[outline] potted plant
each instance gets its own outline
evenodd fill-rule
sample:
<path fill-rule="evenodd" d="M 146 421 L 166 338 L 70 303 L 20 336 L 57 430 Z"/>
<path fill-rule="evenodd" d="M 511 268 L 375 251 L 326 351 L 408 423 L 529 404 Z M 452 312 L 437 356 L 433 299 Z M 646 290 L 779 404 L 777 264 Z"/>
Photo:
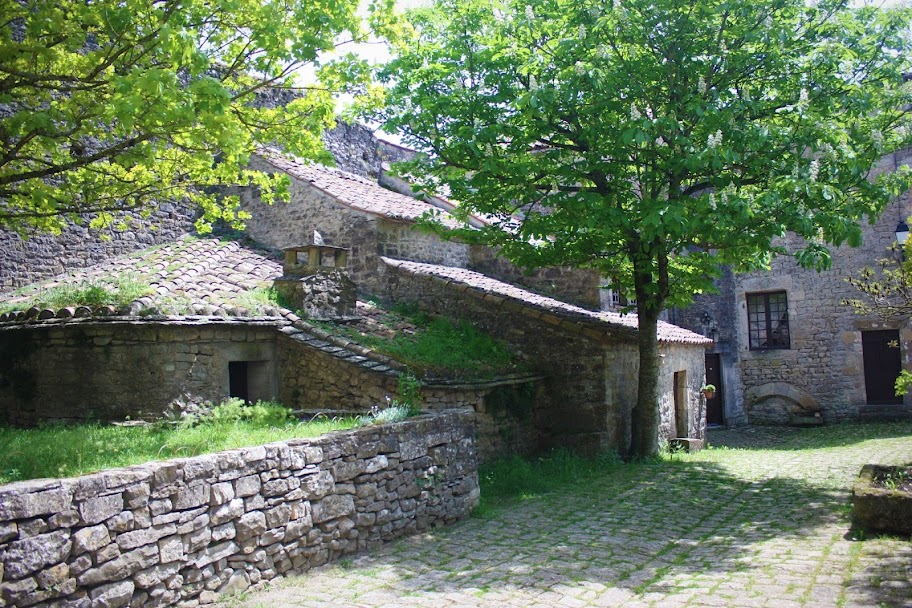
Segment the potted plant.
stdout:
<path fill-rule="evenodd" d="M 711 384 L 705 384 L 700 388 L 700 392 L 704 395 L 704 397 L 708 400 L 713 398 L 715 393 L 716 389 L 715 385 Z"/>

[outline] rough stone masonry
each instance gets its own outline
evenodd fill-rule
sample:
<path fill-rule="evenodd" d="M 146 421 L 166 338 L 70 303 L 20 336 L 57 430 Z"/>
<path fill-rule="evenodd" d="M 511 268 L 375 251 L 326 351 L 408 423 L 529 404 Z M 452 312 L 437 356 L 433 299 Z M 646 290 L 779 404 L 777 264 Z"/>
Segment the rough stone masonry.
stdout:
<path fill-rule="evenodd" d="M 0 486 L 0 608 L 52 607 L 97 608 L 177 606 L 188 607 L 214 602 L 219 594 L 238 592 L 292 570 L 304 570 L 350 553 L 365 550 L 389 540 L 463 518 L 478 503 L 478 486 L 473 411 L 465 409 L 418 417 L 398 423 L 366 427 L 312 439 L 299 439 L 197 457 L 153 463 L 62 480 L 39 480 Z"/>

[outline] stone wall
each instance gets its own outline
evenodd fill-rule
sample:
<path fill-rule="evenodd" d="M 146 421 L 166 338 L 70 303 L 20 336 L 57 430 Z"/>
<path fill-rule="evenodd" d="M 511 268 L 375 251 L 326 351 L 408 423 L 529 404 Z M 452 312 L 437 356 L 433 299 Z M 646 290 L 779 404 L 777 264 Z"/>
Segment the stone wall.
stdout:
<path fill-rule="evenodd" d="M 5 291 L 63 273 L 97 264 L 111 257 L 141 250 L 156 244 L 174 241 L 184 235 L 192 232 L 195 211 L 176 204 L 164 203 L 145 219 L 138 213 L 124 213 L 115 216 L 115 222 L 122 220 L 127 222 L 126 227 L 113 227 L 96 231 L 86 228 L 90 215 L 83 219 L 84 225 L 69 224 L 60 235 L 38 233 L 24 237 L 14 232 L 0 228 L 0 291 Z"/>
<path fill-rule="evenodd" d="M 393 221 L 382 217 L 379 221 L 379 239 L 378 250 L 381 255 L 394 258 L 464 268 L 469 265 L 470 255 L 468 245 L 455 241 L 445 241 L 436 235 L 419 230 L 411 223 Z"/>
<path fill-rule="evenodd" d="M 8 324 L 0 329 L 0 421 L 17 425 L 32 425 L 42 421 L 122 420 L 128 417 L 136 419 L 161 416 L 174 404 L 205 401 L 219 401 L 229 395 L 229 361 L 264 361 L 262 398 L 272 398 L 276 395 L 274 364 L 275 356 L 276 320 L 238 320 L 218 322 L 211 319 L 164 322 L 122 318 L 117 320 L 56 323 Z"/>
<path fill-rule="evenodd" d="M 595 270 L 570 267 L 553 267 L 524 271 L 500 256 L 496 250 L 490 247 L 476 245 L 471 248 L 471 261 L 466 267 L 478 272 L 505 282 L 521 285 L 533 291 L 592 310 L 599 310 L 601 306 L 600 274 Z"/>
<path fill-rule="evenodd" d="M 219 594 L 238 592 L 293 570 L 305 570 L 353 552 L 374 548 L 386 541 L 460 520 L 476 505 L 479 497 L 472 412 L 462 411 L 424 416 L 389 425 L 362 428 L 313 439 L 301 439 L 186 459 L 152 463 L 70 479 L 23 482 L 0 487 L 0 607 L 185 606 L 213 603 Z"/>
<path fill-rule="evenodd" d="M 363 414 L 375 406 L 386 407 L 388 398 L 396 399 L 398 372 L 385 365 L 366 362 L 365 358 L 347 354 L 340 348 L 302 349 L 300 341 L 316 342 L 314 338 L 299 333 L 285 334 L 277 342 L 277 356 L 279 381 L 279 401 L 289 407 L 312 414 L 323 412 L 332 415 L 346 415 Z M 517 416 L 490 406 L 488 399 L 514 387 L 531 383 L 538 388 L 540 379 L 537 375 L 486 382 L 429 384 L 422 387 L 422 410 L 433 411 L 468 408 L 476 412 L 479 459 L 483 462 L 509 454 L 530 454 L 540 447 L 539 433 L 532 423 L 532 416 Z"/>
<path fill-rule="evenodd" d="M 729 426 L 743 425 L 748 421 L 743 407 L 744 391 L 743 384 L 740 380 L 738 322 L 735 291 L 736 276 L 730 268 L 723 268 L 721 276 L 715 282 L 719 293 L 710 295 L 697 295 L 692 305 L 686 308 L 669 310 L 668 321 L 712 338 L 715 342 L 705 352 L 720 354 L 722 384 L 717 387 L 723 400 L 723 423 Z"/>

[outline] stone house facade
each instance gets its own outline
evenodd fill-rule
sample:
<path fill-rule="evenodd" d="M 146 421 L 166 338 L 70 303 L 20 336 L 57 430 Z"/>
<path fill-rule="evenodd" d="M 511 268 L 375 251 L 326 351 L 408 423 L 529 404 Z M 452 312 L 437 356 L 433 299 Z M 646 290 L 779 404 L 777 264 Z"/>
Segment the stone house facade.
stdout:
<path fill-rule="evenodd" d="M 858 299 L 860 295 L 845 279 L 858 276 L 863 267 L 875 268 L 877 261 L 890 256 L 897 225 L 912 213 L 912 199 L 908 192 L 894 201 L 877 221 L 863 224 L 863 244 L 857 248 L 842 246 L 832 252 L 832 269 L 820 272 L 801 268 L 791 256 L 780 256 L 773 261 L 770 271 L 734 274 L 727 270 L 717 284 L 720 295 L 699 297 L 691 309 L 670 311 L 669 320 L 714 338 L 707 355 L 708 379 L 722 388 L 708 407 L 709 423 L 740 424 L 744 423 L 781 424 L 819 413 L 823 420 L 830 421 L 879 416 L 908 416 L 910 398 L 894 396 L 892 386 L 900 369 L 912 369 L 912 328 L 904 322 L 886 323 L 872 316 L 857 315 L 843 300 Z M 912 150 L 905 150 L 882 158 L 874 172 L 891 171 L 912 161 Z M 795 250 L 801 244 L 792 235 L 781 242 L 788 250 Z"/>

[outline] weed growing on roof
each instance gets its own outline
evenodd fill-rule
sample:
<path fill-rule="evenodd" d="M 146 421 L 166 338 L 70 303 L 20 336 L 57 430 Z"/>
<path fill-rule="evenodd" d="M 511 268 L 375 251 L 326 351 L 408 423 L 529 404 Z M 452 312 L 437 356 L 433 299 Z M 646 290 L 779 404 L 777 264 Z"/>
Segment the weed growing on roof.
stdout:
<path fill-rule="evenodd" d="M 260 312 L 264 309 L 270 307 L 282 307 L 281 298 L 277 290 L 271 287 L 259 287 L 254 289 L 245 291 L 231 297 L 229 303 L 249 311 L 256 312 Z"/>
<path fill-rule="evenodd" d="M 102 278 L 72 283 L 67 283 L 48 288 L 40 287 L 30 294 L 22 293 L 29 299 L 0 303 L 0 313 L 26 309 L 33 306 L 55 310 L 66 307 L 86 306 L 91 308 L 108 305 L 112 305 L 118 308 L 125 306 L 137 299 L 152 293 L 151 286 L 134 273 L 124 273 L 108 278 Z"/>

